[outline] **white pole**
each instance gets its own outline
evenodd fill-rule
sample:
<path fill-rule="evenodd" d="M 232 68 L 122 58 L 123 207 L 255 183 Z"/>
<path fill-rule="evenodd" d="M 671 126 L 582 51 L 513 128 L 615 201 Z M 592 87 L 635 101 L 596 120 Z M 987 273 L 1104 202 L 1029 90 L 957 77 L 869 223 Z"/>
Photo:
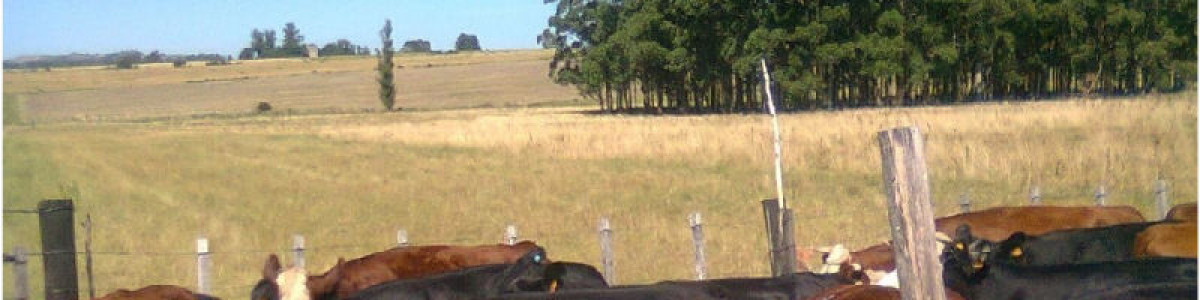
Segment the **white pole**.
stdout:
<path fill-rule="evenodd" d="M 775 178 L 778 202 L 781 211 L 785 210 L 787 207 L 783 194 L 782 166 L 781 163 L 781 141 L 778 120 L 771 90 L 771 81 L 765 58 L 760 58 L 764 80 L 764 85 L 767 97 L 768 110 L 771 115 L 772 120 L 774 156 Z"/>
<path fill-rule="evenodd" d="M 201 237 L 196 240 L 197 248 L 197 292 L 206 294 L 211 292 L 209 286 L 209 254 L 210 256 L 208 239 Z"/>
<path fill-rule="evenodd" d="M 508 245 L 515 245 L 517 241 L 517 230 L 515 226 L 510 224 L 506 226 L 505 231 L 505 235 L 504 242 Z"/>

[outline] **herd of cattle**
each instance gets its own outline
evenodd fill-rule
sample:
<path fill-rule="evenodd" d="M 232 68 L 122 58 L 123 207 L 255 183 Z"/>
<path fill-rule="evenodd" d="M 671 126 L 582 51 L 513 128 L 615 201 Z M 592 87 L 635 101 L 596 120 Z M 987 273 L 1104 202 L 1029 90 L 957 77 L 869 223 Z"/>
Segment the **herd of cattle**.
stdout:
<path fill-rule="evenodd" d="M 823 265 L 816 273 L 803 266 L 801 271 L 780 277 L 736 278 L 689 281 L 665 281 L 653 284 L 609 286 L 596 268 L 586 264 L 550 260 L 545 249 L 528 240 L 512 245 L 452 246 L 443 245 L 399 247 L 347 261 L 343 259 L 323 274 L 311 275 L 299 267 L 284 268 L 274 254 L 268 257 L 261 279 L 251 291 L 251 300 L 342 299 L 790 299 L 900 299 L 891 243 L 885 243 L 850 252 L 839 245 L 822 254 Z M 1164 220 L 1147 222 L 1133 207 L 1065 207 L 1049 206 L 1003 207 L 939 218 L 935 222 L 942 246 L 943 278 L 947 299 L 1197 299 L 1197 253 L 1196 204 L 1176 205 Z M 99 299 L 212 299 L 176 286 L 156 285 L 133 291 L 119 290 Z M 816 253 L 801 250 L 802 257 Z"/>

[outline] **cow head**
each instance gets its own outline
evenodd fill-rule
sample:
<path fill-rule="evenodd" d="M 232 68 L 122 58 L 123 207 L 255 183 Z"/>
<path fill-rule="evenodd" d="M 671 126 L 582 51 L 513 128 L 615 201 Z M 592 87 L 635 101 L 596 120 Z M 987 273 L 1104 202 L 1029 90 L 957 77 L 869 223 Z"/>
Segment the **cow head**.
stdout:
<path fill-rule="evenodd" d="M 1014 264 L 1029 264 L 1031 260 L 1031 255 L 1025 249 L 1025 244 L 1030 238 L 1023 232 L 1014 232 L 1009 238 L 997 243 L 995 250 L 995 259 Z"/>
<path fill-rule="evenodd" d="M 815 273 L 839 273 L 841 265 L 850 262 L 851 254 L 848 249 L 841 244 L 837 244 L 831 247 L 821 247 L 817 249 L 817 252 L 821 253 L 822 265 Z"/>
<path fill-rule="evenodd" d="M 309 300 L 310 296 L 306 286 L 307 280 L 307 276 L 305 270 L 299 267 L 292 267 L 287 269 L 283 269 L 277 256 L 271 253 L 267 260 L 262 273 L 263 277 L 255 286 L 251 293 L 251 300 Z"/>
<path fill-rule="evenodd" d="M 549 260 L 544 249 L 538 246 L 521 257 L 513 264 L 508 267 L 497 279 L 493 284 L 494 291 L 498 293 L 522 291 L 545 291 L 545 289 L 538 289 L 545 283 L 546 271 Z M 551 283 L 549 288 L 557 284 Z"/>
<path fill-rule="evenodd" d="M 979 274 L 985 270 L 989 262 L 988 259 L 996 246 L 991 242 L 983 239 L 978 239 L 971 235 L 969 225 L 963 224 L 958 227 L 954 239 L 947 245 L 943 254 L 946 256 L 946 262 L 948 267 L 956 267 L 966 275 L 971 276 Z"/>

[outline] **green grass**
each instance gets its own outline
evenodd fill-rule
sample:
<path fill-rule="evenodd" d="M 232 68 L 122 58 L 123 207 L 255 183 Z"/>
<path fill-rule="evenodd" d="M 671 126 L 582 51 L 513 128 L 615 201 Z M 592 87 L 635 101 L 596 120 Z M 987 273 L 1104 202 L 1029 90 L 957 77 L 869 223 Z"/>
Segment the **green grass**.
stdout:
<path fill-rule="evenodd" d="M 3 95 L 3 125 L 14 125 L 23 123 L 23 118 L 24 104 L 23 98 L 14 94 L 6 94 Z"/>

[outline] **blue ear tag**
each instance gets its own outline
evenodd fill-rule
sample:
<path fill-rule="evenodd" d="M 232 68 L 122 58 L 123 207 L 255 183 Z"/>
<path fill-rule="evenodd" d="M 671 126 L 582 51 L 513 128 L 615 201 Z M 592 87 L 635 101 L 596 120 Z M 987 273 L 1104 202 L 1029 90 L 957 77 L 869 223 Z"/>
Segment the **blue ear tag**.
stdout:
<path fill-rule="evenodd" d="M 536 263 L 540 263 L 542 260 L 542 256 L 539 254 L 535 254 L 533 257 L 533 261 Z"/>

